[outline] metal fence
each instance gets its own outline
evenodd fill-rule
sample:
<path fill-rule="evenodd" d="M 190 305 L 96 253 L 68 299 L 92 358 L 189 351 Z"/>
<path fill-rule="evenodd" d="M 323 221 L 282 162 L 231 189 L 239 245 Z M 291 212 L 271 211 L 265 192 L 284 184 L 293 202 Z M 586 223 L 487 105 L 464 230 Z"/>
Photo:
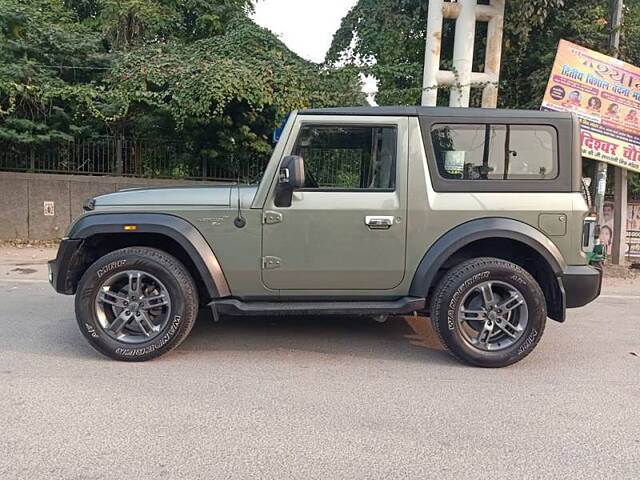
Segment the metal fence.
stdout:
<path fill-rule="evenodd" d="M 359 188 L 361 180 L 363 161 L 370 160 L 362 150 L 358 149 L 329 149 L 309 148 L 301 147 L 298 153 L 304 158 L 305 166 L 305 171 L 311 172 L 320 186 L 327 188 Z"/>
<path fill-rule="evenodd" d="M 0 142 L 0 170 L 25 172 L 100 175 L 110 175 L 140 177 L 234 181 L 239 178 L 243 181 L 252 181 L 259 177 L 264 170 L 269 156 L 249 154 L 218 155 L 210 144 L 190 142 L 170 142 L 108 137 L 105 138 L 51 144 L 47 146 L 33 146 L 8 142 Z"/>

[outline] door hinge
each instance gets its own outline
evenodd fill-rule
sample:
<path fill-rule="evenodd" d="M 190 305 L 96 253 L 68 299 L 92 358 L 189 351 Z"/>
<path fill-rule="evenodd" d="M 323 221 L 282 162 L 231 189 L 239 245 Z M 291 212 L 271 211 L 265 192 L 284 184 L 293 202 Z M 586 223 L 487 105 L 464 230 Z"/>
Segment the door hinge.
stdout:
<path fill-rule="evenodd" d="M 283 215 L 281 213 L 273 211 L 265 211 L 263 217 L 263 223 L 266 224 L 274 224 L 281 223 L 283 219 Z"/>
<path fill-rule="evenodd" d="M 265 269 L 272 269 L 279 268 L 281 265 L 281 258 L 273 256 L 264 256 L 266 257 L 262 257 L 262 268 Z"/>

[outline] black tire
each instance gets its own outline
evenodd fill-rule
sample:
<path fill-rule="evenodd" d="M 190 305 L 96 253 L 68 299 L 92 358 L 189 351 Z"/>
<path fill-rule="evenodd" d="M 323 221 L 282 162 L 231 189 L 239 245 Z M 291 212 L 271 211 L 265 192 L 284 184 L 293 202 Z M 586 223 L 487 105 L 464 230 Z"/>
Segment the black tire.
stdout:
<path fill-rule="evenodd" d="M 110 253 L 100 258 L 87 269 L 79 283 L 75 300 L 76 317 L 81 331 L 93 347 L 99 352 L 113 359 L 123 361 L 146 361 L 164 354 L 177 347 L 187 336 L 196 321 L 199 303 L 197 289 L 191 276 L 182 264 L 174 257 L 160 250 L 146 247 L 128 247 Z M 142 272 L 158 280 L 166 290 L 170 302 L 164 313 L 164 325 L 158 325 L 153 337 L 148 340 L 143 338 L 135 343 L 126 343 L 108 334 L 100 320 L 96 300 L 103 282 L 118 275 L 125 275 L 131 272 Z M 140 332 L 137 337 L 143 337 Z"/>
<path fill-rule="evenodd" d="M 535 279 L 524 269 L 508 261 L 489 257 L 481 257 L 464 262 L 450 269 L 441 280 L 434 292 L 431 303 L 431 320 L 435 331 L 444 345 L 453 356 L 466 363 L 481 367 L 504 367 L 520 361 L 532 351 L 540 340 L 544 331 L 547 314 L 544 294 Z M 491 321 L 483 305 L 484 289 L 488 285 L 490 292 L 495 284 L 508 293 L 512 287 L 516 303 L 523 300 L 513 315 L 519 315 L 523 311 L 521 320 L 515 317 L 514 323 L 522 322 L 519 331 L 509 328 L 509 332 L 517 338 L 511 338 L 504 330 L 504 316 L 500 317 L 493 316 Z M 461 320 L 463 302 L 478 301 L 482 306 L 481 320 L 475 321 Z M 468 331 L 474 329 L 479 335 L 483 328 L 491 328 L 487 332 L 485 338 L 496 335 L 497 340 L 493 343 L 495 350 L 488 351 L 481 348 L 482 342 L 471 344 L 478 339 L 469 338 Z M 496 318 L 500 318 L 501 329 L 497 329 Z M 497 309 L 505 305 L 495 300 Z M 474 318 L 475 312 L 470 315 L 464 313 L 468 317 Z M 501 341 L 506 345 L 500 348 Z M 472 295 L 480 296 L 479 300 Z M 488 294 L 493 298 L 493 293 Z"/>

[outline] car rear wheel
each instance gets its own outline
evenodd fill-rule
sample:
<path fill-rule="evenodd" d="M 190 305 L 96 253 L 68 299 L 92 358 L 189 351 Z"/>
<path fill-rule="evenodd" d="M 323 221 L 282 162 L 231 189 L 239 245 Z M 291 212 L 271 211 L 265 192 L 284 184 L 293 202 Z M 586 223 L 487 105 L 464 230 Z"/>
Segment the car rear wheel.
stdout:
<path fill-rule="evenodd" d="M 99 259 L 87 269 L 79 283 L 76 298 L 76 315 L 81 331 L 95 349 L 112 359 L 128 361 L 144 361 L 166 353 L 179 345 L 186 337 L 196 320 L 198 308 L 197 290 L 193 280 L 183 265 L 175 258 L 160 250 L 144 247 L 131 247 L 112 252 Z"/>
<path fill-rule="evenodd" d="M 484 257 L 470 260 L 455 267 L 446 273 L 435 290 L 432 300 L 431 319 L 435 330 L 443 343 L 454 356 L 467 363 L 483 367 L 503 367 L 519 361 L 528 355 L 540 340 L 546 323 L 546 307 L 544 295 L 535 279 L 526 271 L 513 263 L 495 258 Z"/>

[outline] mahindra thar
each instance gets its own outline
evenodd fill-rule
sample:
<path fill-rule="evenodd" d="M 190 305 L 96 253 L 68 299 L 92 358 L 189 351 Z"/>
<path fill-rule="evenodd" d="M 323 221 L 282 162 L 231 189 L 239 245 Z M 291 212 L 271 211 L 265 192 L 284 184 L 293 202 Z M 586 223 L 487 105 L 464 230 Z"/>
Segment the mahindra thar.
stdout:
<path fill-rule="evenodd" d="M 528 355 L 541 339 L 547 318 L 564 323 L 566 309 L 585 305 L 600 295 L 601 268 L 589 264 L 587 254 L 592 245 L 586 220 L 587 206 L 581 192 L 581 161 L 579 125 L 573 113 L 432 107 L 356 107 L 298 111 L 291 114 L 258 185 L 204 184 L 193 187 L 131 189 L 91 198 L 84 205 L 85 213 L 71 225 L 50 268 L 50 281 L 57 292 L 75 296 L 75 310 L 80 330 L 95 349 L 116 360 L 145 361 L 176 348 L 193 327 L 199 307 L 208 306 L 216 319 L 221 315 L 290 315 L 335 314 L 384 316 L 419 313 L 429 317 L 435 331 L 450 353 L 468 364 L 495 368 L 515 363 Z"/>

